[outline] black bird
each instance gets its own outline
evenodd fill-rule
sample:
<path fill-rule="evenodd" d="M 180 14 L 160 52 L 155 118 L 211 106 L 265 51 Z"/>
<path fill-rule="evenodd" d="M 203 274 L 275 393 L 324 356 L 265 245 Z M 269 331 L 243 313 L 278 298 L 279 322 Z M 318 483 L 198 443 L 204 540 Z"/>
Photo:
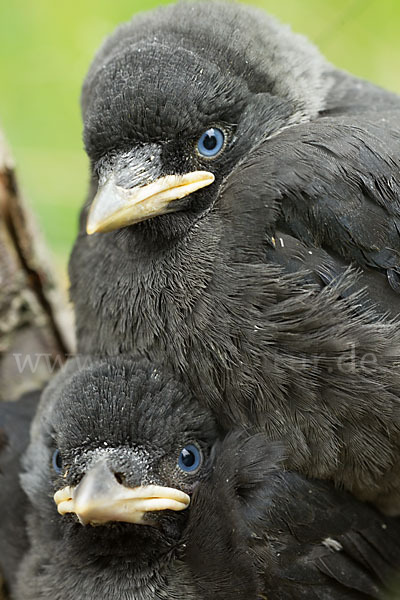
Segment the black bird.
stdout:
<path fill-rule="evenodd" d="M 76 371 L 77 363 L 73 362 L 48 386 L 31 429 L 31 442 L 25 457 L 21 481 L 30 503 L 26 510 L 30 545 L 21 564 L 11 598 L 19 600 L 61 600 L 71 596 L 87 600 L 206 599 L 285 599 L 314 598 L 331 600 L 380 598 L 389 587 L 400 558 L 400 520 L 382 517 L 378 511 L 333 488 L 329 482 L 310 481 L 297 474 L 284 471 L 281 467 L 284 449 L 281 443 L 267 441 L 264 435 L 235 431 L 223 437 L 209 409 L 201 408 L 185 387 L 148 362 L 137 364 L 121 359 L 91 362 Z M 11 497 L 7 502 L 17 509 Z"/>
<path fill-rule="evenodd" d="M 400 194 L 400 98 L 331 66 L 309 42 L 252 7 L 214 2 L 177 4 L 138 16 L 117 29 L 98 52 L 85 81 L 82 98 L 85 144 L 91 163 L 91 187 L 81 218 L 81 229 L 70 260 L 71 296 L 75 306 L 79 352 L 106 355 L 129 353 L 163 363 L 188 381 L 195 395 L 213 411 L 224 428 L 240 423 L 265 432 L 270 440 L 285 438 L 289 450 L 286 466 L 310 477 L 329 479 L 393 515 L 400 512 L 400 333 L 397 317 L 399 308 Z"/>
<path fill-rule="evenodd" d="M 16 571 L 28 544 L 25 519 L 27 499 L 19 483 L 19 474 L 21 470 L 20 460 L 29 443 L 29 428 L 40 398 L 40 391 L 33 391 L 23 395 L 18 401 L 10 402 L 0 402 L 0 581 L 2 576 L 8 588 L 14 585 Z"/>

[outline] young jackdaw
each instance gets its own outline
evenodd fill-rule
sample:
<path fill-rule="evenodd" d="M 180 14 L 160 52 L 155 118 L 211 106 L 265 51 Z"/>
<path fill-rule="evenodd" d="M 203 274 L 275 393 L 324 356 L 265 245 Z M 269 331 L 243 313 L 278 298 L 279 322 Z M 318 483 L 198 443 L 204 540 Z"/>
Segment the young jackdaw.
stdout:
<path fill-rule="evenodd" d="M 224 426 L 248 425 L 266 433 L 269 439 L 285 438 L 288 448 L 287 466 L 309 477 L 329 479 L 389 512 L 400 512 L 400 330 L 392 316 L 399 314 L 400 188 L 400 98 L 338 70 L 324 60 L 310 43 L 254 8 L 217 2 L 181 3 L 138 16 L 115 31 L 98 52 L 85 81 L 82 98 L 85 144 L 91 163 L 91 189 L 81 217 L 81 228 L 70 262 L 71 294 L 76 313 L 79 351 L 112 355 L 124 352 L 147 357 L 185 378 L 196 396 L 210 408 Z"/>
<path fill-rule="evenodd" d="M 399 520 L 388 518 L 326 482 L 309 481 L 297 474 L 284 471 L 280 465 L 284 450 L 280 443 L 267 441 L 264 435 L 236 431 L 224 436 L 218 429 L 210 410 L 200 407 L 185 387 L 152 365 L 120 359 L 90 363 L 80 370 L 72 363 L 46 390 L 31 430 L 31 442 L 26 455 L 21 480 L 29 501 L 25 516 L 10 496 L 8 502 L 23 523 L 26 515 L 29 541 L 11 593 L 14 600 L 64 600 L 67 596 L 89 600 L 144 600 L 165 599 L 228 600 L 323 598 L 327 600 L 379 598 L 389 584 L 399 560 Z"/>

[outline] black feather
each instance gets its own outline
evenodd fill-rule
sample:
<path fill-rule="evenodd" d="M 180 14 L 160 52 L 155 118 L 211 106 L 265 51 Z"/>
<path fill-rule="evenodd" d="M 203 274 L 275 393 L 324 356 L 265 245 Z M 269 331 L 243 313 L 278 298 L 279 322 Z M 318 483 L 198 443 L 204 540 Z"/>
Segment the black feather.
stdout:
<path fill-rule="evenodd" d="M 21 468 L 20 460 L 29 443 L 29 428 L 40 398 L 40 392 L 30 392 L 21 397 L 18 401 L 0 403 L 0 558 L 0 571 L 8 588 L 14 584 L 16 570 L 28 546 L 28 541 L 26 529 L 26 517 L 28 502 L 19 484 L 19 475 Z"/>

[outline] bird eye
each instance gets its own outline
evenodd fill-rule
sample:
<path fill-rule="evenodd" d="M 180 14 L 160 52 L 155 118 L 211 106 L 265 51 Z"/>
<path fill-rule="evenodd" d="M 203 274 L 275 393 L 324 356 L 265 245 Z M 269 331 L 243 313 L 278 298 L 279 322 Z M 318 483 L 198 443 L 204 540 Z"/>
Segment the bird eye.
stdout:
<path fill-rule="evenodd" d="M 200 155 L 210 158 L 216 156 L 221 150 L 224 144 L 225 137 L 223 131 L 217 128 L 210 128 L 202 134 L 198 142 L 197 149 Z"/>
<path fill-rule="evenodd" d="M 59 474 L 62 472 L 63 468 L 63 462 L 61 454 L 59 450 L 58 449 L 54 451 L 52 458 L 52 465 L 55 472 Z"/>
<path fill-rule="evenodd" d="M 178 465 L 180 469 L 186 472 L 193 472 L 197 470 L 200 466 L 202 462 L 202 458 L 201 451 L 193 444 L 189 444 L 181 450 L 178 461 Z"/>

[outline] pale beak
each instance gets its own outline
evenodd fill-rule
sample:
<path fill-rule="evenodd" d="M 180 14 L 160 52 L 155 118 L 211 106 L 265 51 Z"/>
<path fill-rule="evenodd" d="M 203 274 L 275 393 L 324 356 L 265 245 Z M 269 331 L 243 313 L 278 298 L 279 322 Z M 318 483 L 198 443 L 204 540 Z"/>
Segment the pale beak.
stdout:
<path fill-rule="evenodd" d="M 180 490 L 156 485 L 149 485 L 131 488 L 119 483 L 107 465 L 106 460 L 101 460 L 86 473 L 77 487 L 68 486 L 56 492 L 54 498 L 58 511 L 62 515 L 69 513 L 75 513 L 82 525 L 90 524 L 94 525 L 117 521 L 138 524 L 152 524 L 144 519 L 145 513 L 164 510 L 180 511 L 186 509 L 190 502 L 190 497 Z"/>
<path fill-rule="evenodd" d="M 205 171 L 196 171 L 180 175 L 167 175 L 159 178 L 145 185 L 130 189 L 116 184 L 113 174 L 100 186 L 89 211 L 86 230 L 89 235 L 99 232 L 107 232 L 134 224 L 153 217 L 178 210 L 177 205 L 173 201 L 184 197 L 212 183 L 215 178 L 211 172 Z"/>

